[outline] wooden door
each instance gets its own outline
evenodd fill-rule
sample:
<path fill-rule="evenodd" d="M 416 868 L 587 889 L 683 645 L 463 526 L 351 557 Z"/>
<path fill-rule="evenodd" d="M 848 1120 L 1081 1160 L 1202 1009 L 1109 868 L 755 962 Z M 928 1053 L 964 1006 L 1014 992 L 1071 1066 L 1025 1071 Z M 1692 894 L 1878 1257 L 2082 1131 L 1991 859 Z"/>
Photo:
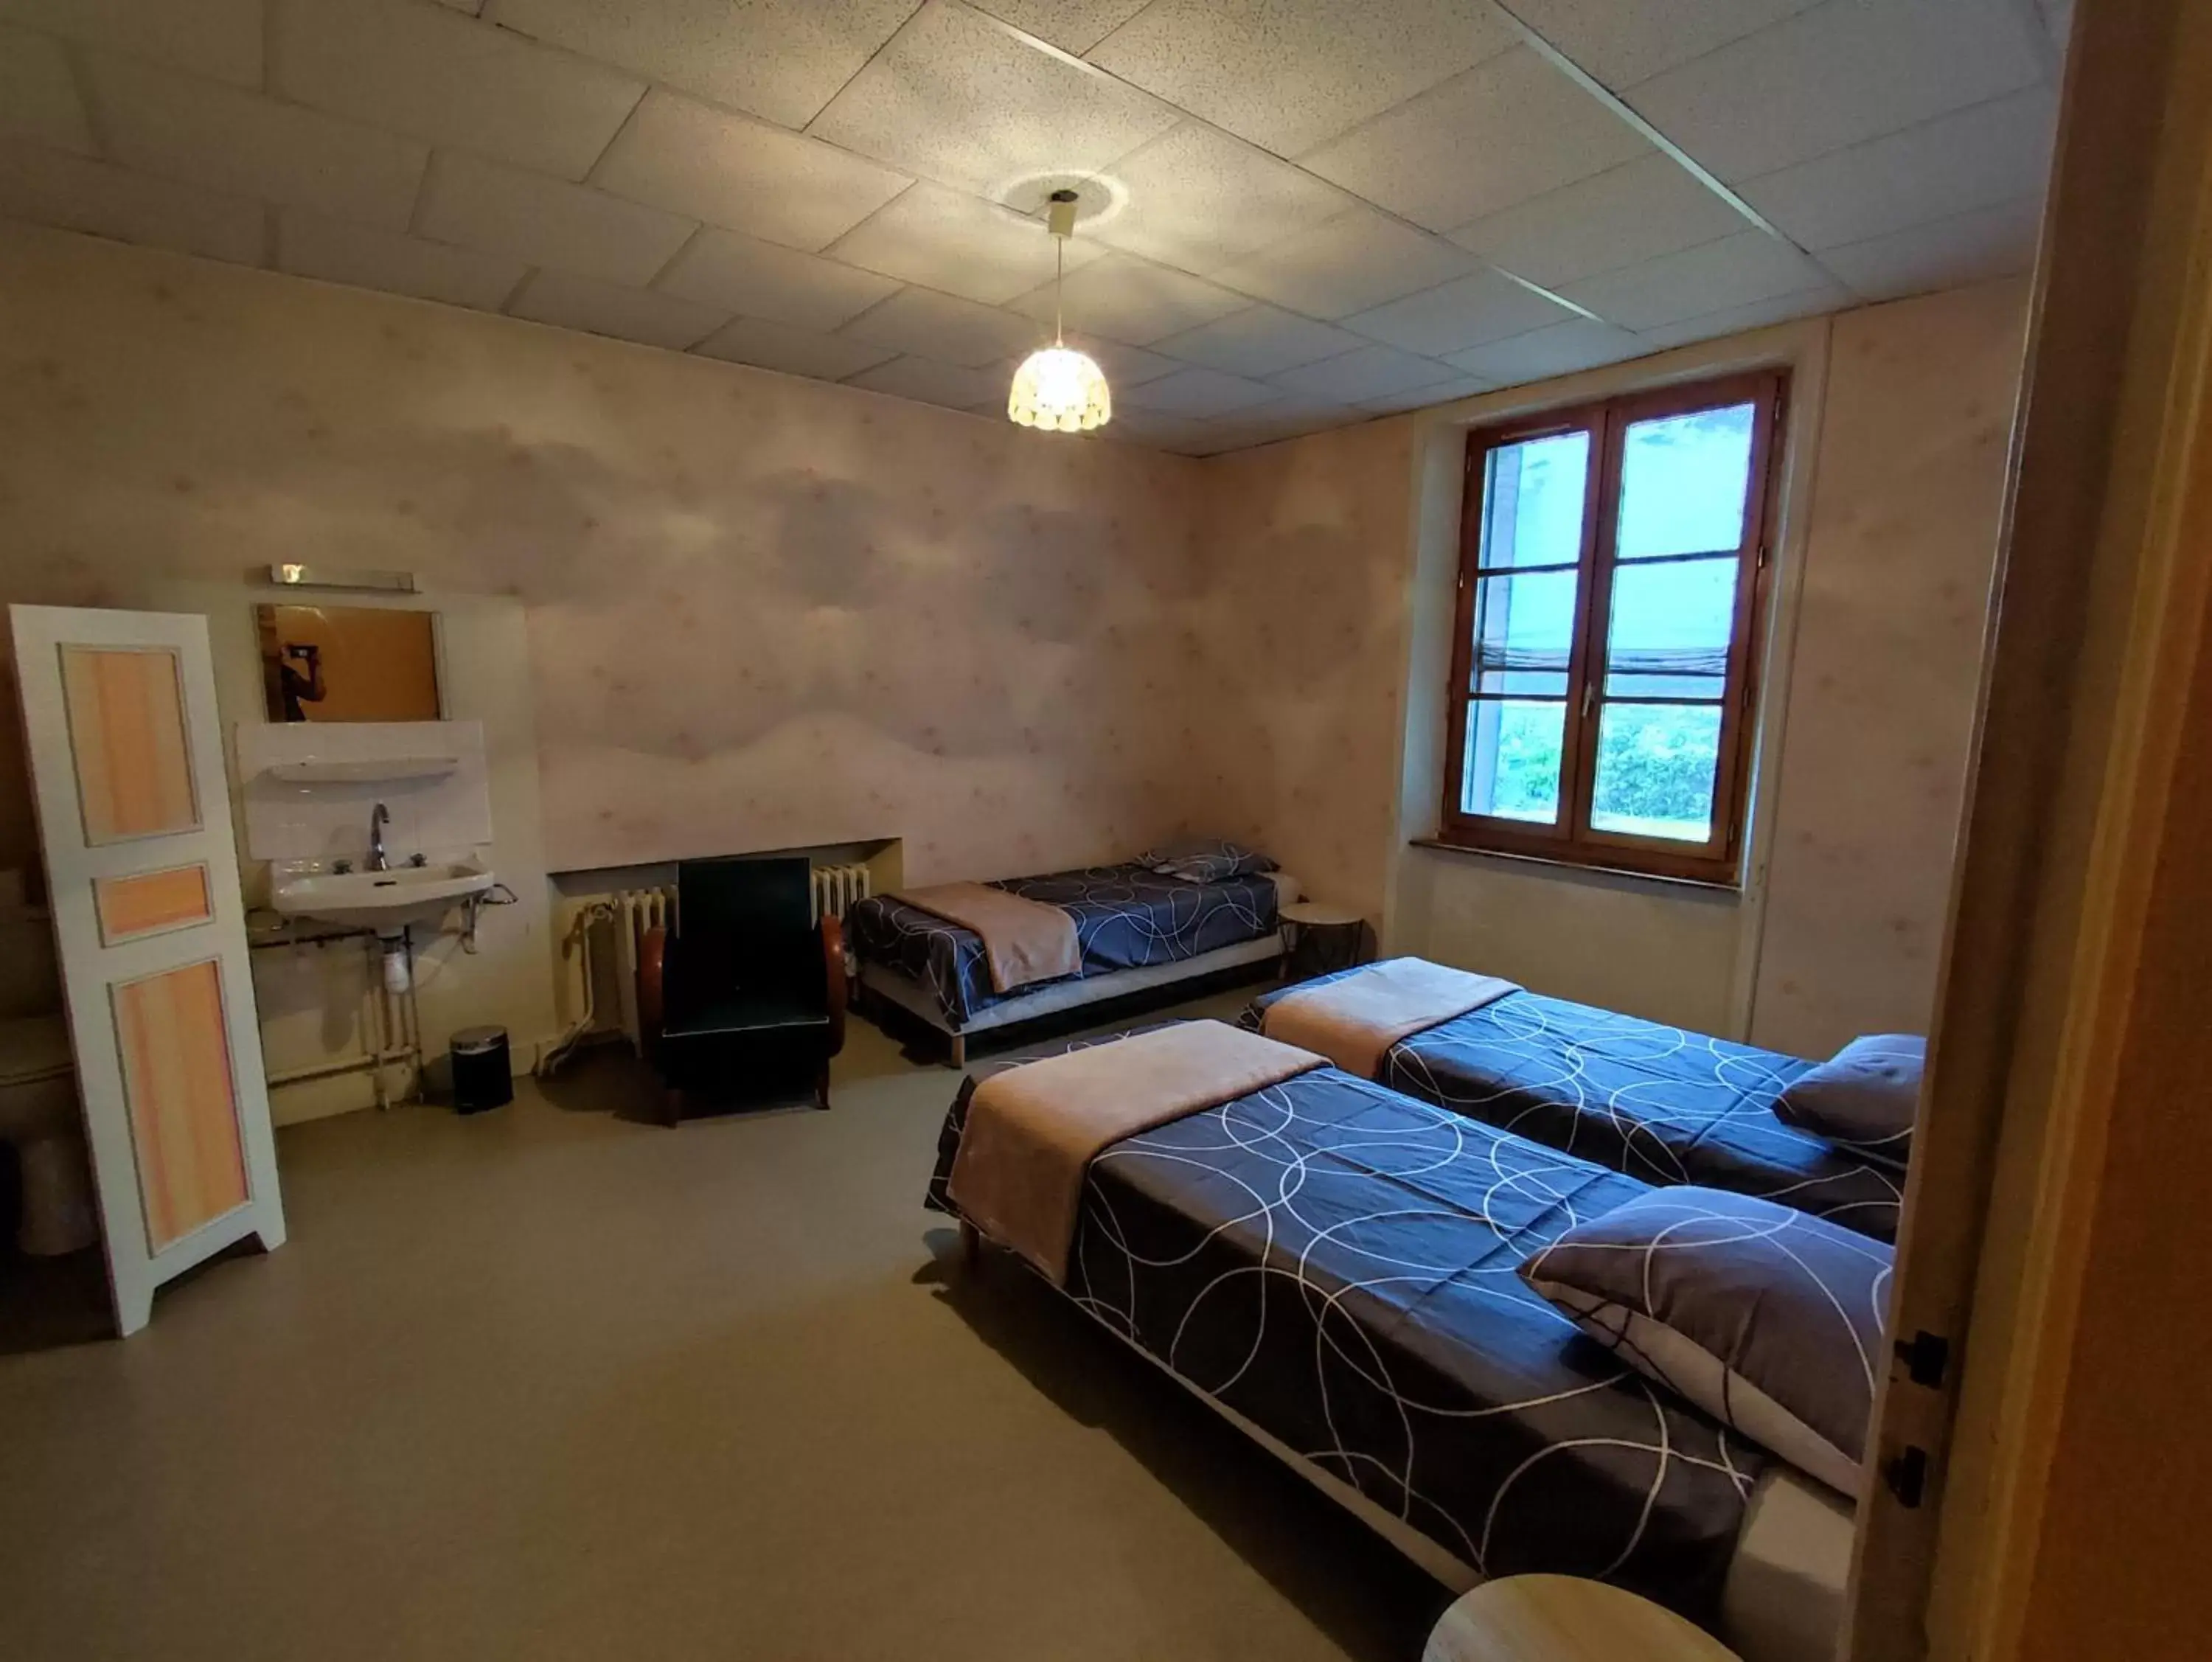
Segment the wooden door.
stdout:
<path fill-rule="evenodd" d="M 147 1323 L 154 1288 L 249 1235 L 273 1250 L 285 1237 L 206 629 L 200 616 L 15 606 L 10 612 L 36 807 L 49 884 L 70 1028 L 101 1214 L 110 1283 L 120 1330 L 127 1336 Z"/>

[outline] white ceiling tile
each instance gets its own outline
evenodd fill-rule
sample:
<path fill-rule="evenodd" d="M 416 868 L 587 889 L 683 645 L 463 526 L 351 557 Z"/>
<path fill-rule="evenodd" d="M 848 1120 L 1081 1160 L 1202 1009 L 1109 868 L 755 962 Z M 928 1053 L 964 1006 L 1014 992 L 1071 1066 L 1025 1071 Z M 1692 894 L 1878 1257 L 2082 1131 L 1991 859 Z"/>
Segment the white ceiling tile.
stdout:
<path fill-rule="evenodd" d="M 1496 384 L 1479 376 L 1462 375 L 1447 381 L 1439 382 L 1358 401 L 1355 407 L 1371 414 L 1389 414 L 1451 402 L 1495 389 Z"/>
<path fill-rule="evenodd" d="M 1627 101 L 1656 127 L 1723 180 L 1732 182 L 1762 174 L 2031 85 L 2041 78 L 2042 59 L 2029 32 L 2034 26 L 2014 0 L 1826 0 L 1824 3 L 1638 85 L 1626 94 Z"/>
<path fill-rule="evenodd" d="M 1089 54 L 1091 61 L 1198 116 L 1284 156 L 1296 155 L 1519 42 L 1510 24 L 1484 0 L 1402 0 L 1381 7 L 1368 0 L 1250 0 L 1228 6 L 1215 0 L 1157 0 Z"/>
<path fill-rule="evenodd" d="M 444 145 L 454 145 L 572 180 L 582 179 L 644 93 L 644 82 L 597 63 L 413 0 L 274 0 L 276 92 L 292 100 Z"/>
<path fill-rule="evenodd" d="M 338 221 L 302 210 L 286 209 L 279 218 L 276 265 L 293 274 L 487 310 L 498 310 L 528 270 L 521 261 Z"/>
<path fill-rule="evenodd" d="M 241 87 L 259 88 L 263 78 L 263 0 L 0 0 L 0 17 L 90 45 L 151 59 Z"/>
<path fill-rule="evenodd" d="M 1222 283 L 1310 316 L 1335 320 L 1442 283 L 1475 270 L 1475 262 L 1456 248 L 1364 204 L 1318 227 L 1293 234 L 1216 274 Z"/>
<path fill-rule="evenodd" d="M 1884 300 L 1955 287 L 2026 271 L 2033 265 L 2040 227 L 2041 198 L 2032 197 L 1823 252 L 1820 261 L 1862 298 Z"/>
<path fill-rule="evenodd" d="M 827 253 L 841 261 L 988 304 L 1000 304 L 1034 289 L 1054 271 L 1053 240 L 1042 222 L 964 192 L 925 183 L 914 186 L 830 247 Z M 1065 250 L 1069 270 L 1079 270 L 1103 253 L 1097 244 L 1077 238 Z"/>
<path fill-rule="evenodd" d="M 1125 21 L 1144 9 L 1151 0 L 968 0 L 975 7 L 1073 54 L 1084 54 Z"/>
<path fill-rule="evenodd" d="M 593 183 L 617 195 L 764 239 L 818 252 L 908 186 L 907 177 L 827 144 L 739 116 L 727 114 L 656 89 L 649 94 L 592 174 Z"/>
<path fill-rule="evenodd" d="M 995 403 L 1003 408 L 1009 384 L 992 371 L 952 365 L 919 356 L 901 356 L 848 377 L 846 385 L 965 411 Z"/>
<path fill-rule="evenodd" d="M 489 21 L 790 127 L 804 126 L 891 35 L 914 9 L 914 0 L 655 0 L 653 3 L 610 3 L 608 0 L 491 0 L 482 14 Z"/>
<path fill-rule="evenodd" d="M 304 206 L 369 224 L 405 228 L 429 151 L 417 141 L 122 57 L 87 54 L 97 121 L 113 159 L 143 171 L 283 204 Z"/>
<path fill-rule="evenodd" d="M 1179 362 L 1151 351 L 1095 337 L 1067 332 L 1064 338 L 1066 344 L 1094 358 L 1113 387 L 1132 387 L 1170 374 L 1185 366 Z M 1009 362 L 1010 370 L 1018 358 Z"/>
<path fill-rule="evenodd" d="M 932 0 L 834 100 L 808 130 L 819 137 L 932 179 L 1000 201 L 1018 181 L 1039 174 L 1095 172 L 1174 124 L 1177 113 L 1151 96 L 1059 52 L 1044 50 L 985 15 L 940 0 Z"/>
<path fill-rule="evenodd" d="M 1013 314 L 923 289 L 908 288 L 854 320 L 842 332 L 853 338 L 905 353 L 973 368 L 989 364 L 1017 353 L 1024 353 L 1040 342 L 1042 335 L 1036 322 Z"/>
<path fill-rule="evenodd" d="M 1239 310 L 1252 303 L 1245 297 L 1188 274 L 1118 254 L 1109 254 L 1066 278 L 1063 312 L 1069 325 L 1134 346 L 1149 346 L 1170 335 Z M 1015 311 L 1049 324 L 1054 314 L 1054 286 L 1048 283 L 1012 303 Z"/>
<path fill-rule="evenodd" d="M 728 320 L 728 313 L 655 292 L 599 282 L 552 271 L 534 272 L 507 309 L 515 317 L 674 350 L 685 350 L 711 334 Z"/>
<path fill-rule="evenodd" d="M 265 240 L 265 212 L 259 203 L 152 177 L 35 144 L 0 140 L 0 216 L 247 265 L 261 264 Z"/>
<path fill-rule="evenodd" d="M 1319 228 L 1352 205 L 1341 193 L 1273 155 L 1200 123 L 1186 123 L 1117 163 L 1109 173 L 1129 193 L 1120 212 L 1097 220 L 1089 233 L 1110 245 L 1206 276 L 1292 234 Z"/>
<path fill-rule="evenodd" d="M 1267 305 L 1257 305 L 1157 343 L 1158 351 L 1209 367 L 1247 376 L 1263 376 L 1362 347 L 1369 343 L 1358 335 Z"/>
<path fill-rule="evenodd" d="M 1267 443 L 1365 422 L 1372 413 L 1346 404 L 1287 393 L 1260 406 L 1230 413 L 1206 423 L 1218 438 L 1232 439 L 1240 447 Z"/>
<path fill-rule="evenodd" d="M 1577 319 L 1450 355 L 1447 362 L 1498 386 L 1516 386 L 1641 356 L 1654 350 L 1649 343 L 1632 332 L 1587 319 Z"/>
<path fill-rule="evenodd" d="M 1643 332 L 1643 338 L 1657 348 L 1668 348 L 1747 332 L 1802 318 L 1822 315 L 1850 307 L 1856 303 L 1852 294 L 1831 280 L 1817 287 L 1773 298 L 1732 307 Z"/>
<path fill-rule="evenodd" d="M 2053 90 L 2039 86 L 1743 183 L 1741 193 L 1775 225 L 1802 247 L 1817 252 L 2040 193 L 2050 163 L 2057 100 Z"/>
<path fill-rule="evenodd" d="M 898 290 L 898 282 L 817 256 L 709 227 L 693 238 L 653 284 L 656 289 L 690 301 L 815 332 L 832 330 Z"/>
<path fill-rule="evenodd" d="M 1763 232 L 1754 230 L 1562 287 L 1561 294 L 1608 321 L 1640 332 L 1691 317 L 1818 287 L 1827 275 L 1796 247 Z"/>
<path fill-rule="evenodd" d="M 1267 403 L 1280 395 L 1278 389 L 1262 382 L 1204 368 L 1188 368 L 1130 389 L 1123 401 L 1132 407 L 1201 418 Z"/>
<path fill-rule="evenodd" d="M 431 240 L 456 243 L 605 282 L 643 288 L 667 263 L 696 228 L 692 221 L 619 198 L 586 186 L 569 184 L 456 152 L 440 152 L 429 171 L 417 232 Z"/>
<path fill-rule="evenodd" d="M 1666 154 L 1656 152 L 1484 218 L 1453 234 L 1452 240 L 1529 281 L 1553 287 L 1741 232 L 1749 224 L 1742 214 Z"/>
<path fill-rule="evenodd" d="M 58 41 L 26 30 L 0 24 L 0 137 L 20 138 L 89 155 L 95 149 L 66 57 Z"/>
<path fill-rule="evenodd" d="M 1496 271 L 1480 272 L 1346 319 L 1346 327 L 1411 352 L 1437 357 L 1569 320 L 1574 313 Z"/>
<path fill-rule="evenodd" d="M 827 380 L 839 380 L 890 360 L 893 352 L 840 336 L 826 335 L 775 322 L 739 316 L 692 349 L 697 354 L 790 374 Z"/>
<path fill-rule="evenodd" d="M 1629 5 L 1620 0 L 1509 0 L 1523 22 L 1600 82 L 1617 90 L 1691 60 L 1815 4 L 1820 0 L 1638 0 Z"/>
<path fill-rule="evenodd" d="M 1383 345 L 1375 345 L 1279 374 L 1272 379 L 1279 388 L 1310 397 L 1354 404 L 1456 378 L 1446 365 Z"/>
<path fill-rule="evenodd" d="M 1650 147 L 1635 129 L 1531 48 L 1511 50 L 1386 113 L 1304 159 L 1308 168 L 1431 229 L 1444 232 L 1628 161 Z"/>

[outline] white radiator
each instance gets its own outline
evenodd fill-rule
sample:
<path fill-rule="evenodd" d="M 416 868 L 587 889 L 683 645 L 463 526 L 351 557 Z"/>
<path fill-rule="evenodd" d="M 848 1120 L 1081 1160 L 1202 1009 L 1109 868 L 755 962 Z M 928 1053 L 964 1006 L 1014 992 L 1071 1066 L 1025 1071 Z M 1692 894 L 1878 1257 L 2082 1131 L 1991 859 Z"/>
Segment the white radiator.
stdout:
<path fill-rule="evenodd" d="M 824 915 L 842 916 L 856 902 L 868 897 L 872 892 L 871 873 L 867 865 L 858 863 L 815 866 L 812 872 L 812 916 L 817 922 Z"/>
<path fill-rule="evenodd" d="M 635 1051 L 642 1048 L 636 993 L 641 951 L 646 934 L 655 927 L 672 932 L 676 914 L 676 889 L 672 886 L 619 892 L 611 897 L 614 910 L 615 954 L 621 1028 Z"/>

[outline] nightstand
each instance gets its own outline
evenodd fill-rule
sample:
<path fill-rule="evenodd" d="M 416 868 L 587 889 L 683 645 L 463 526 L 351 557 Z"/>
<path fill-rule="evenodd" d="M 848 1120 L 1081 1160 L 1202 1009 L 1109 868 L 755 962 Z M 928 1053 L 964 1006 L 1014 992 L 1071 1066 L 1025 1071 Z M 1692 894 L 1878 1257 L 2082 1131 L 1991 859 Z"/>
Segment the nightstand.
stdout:
<path fill-rule="evenodd" d="M 1301 901 L 1283 905 L 1279 910 L 1285 941 L 1285 979 L 1300 981 L 1367 962 L 1374 956 L 1373 935 L 1359 912 L 1312 901 Z"/>

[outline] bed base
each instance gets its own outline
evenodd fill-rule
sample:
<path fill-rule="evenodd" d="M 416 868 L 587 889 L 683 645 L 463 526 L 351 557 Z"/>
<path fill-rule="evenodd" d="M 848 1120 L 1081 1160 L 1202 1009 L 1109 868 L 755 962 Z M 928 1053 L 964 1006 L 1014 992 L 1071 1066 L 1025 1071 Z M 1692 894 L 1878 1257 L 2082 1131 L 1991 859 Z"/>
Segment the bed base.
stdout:
<path fill-rule="evenodd" d="M 994 1002 L 956 1029 L 946 1020 L 933 993 L 916 978 L 878 963 L 862 962 L 859 982 L 866 993 L 883 999 L 945 1038 L 951 1067 L 964 1068 L 968 1038 L 1132 995 L 1170 988 L 1229 972 L 1279 964 L 1285 952 L 1279 932 L 1170 963 L 1107 972 L 1053 983 Z"/>

